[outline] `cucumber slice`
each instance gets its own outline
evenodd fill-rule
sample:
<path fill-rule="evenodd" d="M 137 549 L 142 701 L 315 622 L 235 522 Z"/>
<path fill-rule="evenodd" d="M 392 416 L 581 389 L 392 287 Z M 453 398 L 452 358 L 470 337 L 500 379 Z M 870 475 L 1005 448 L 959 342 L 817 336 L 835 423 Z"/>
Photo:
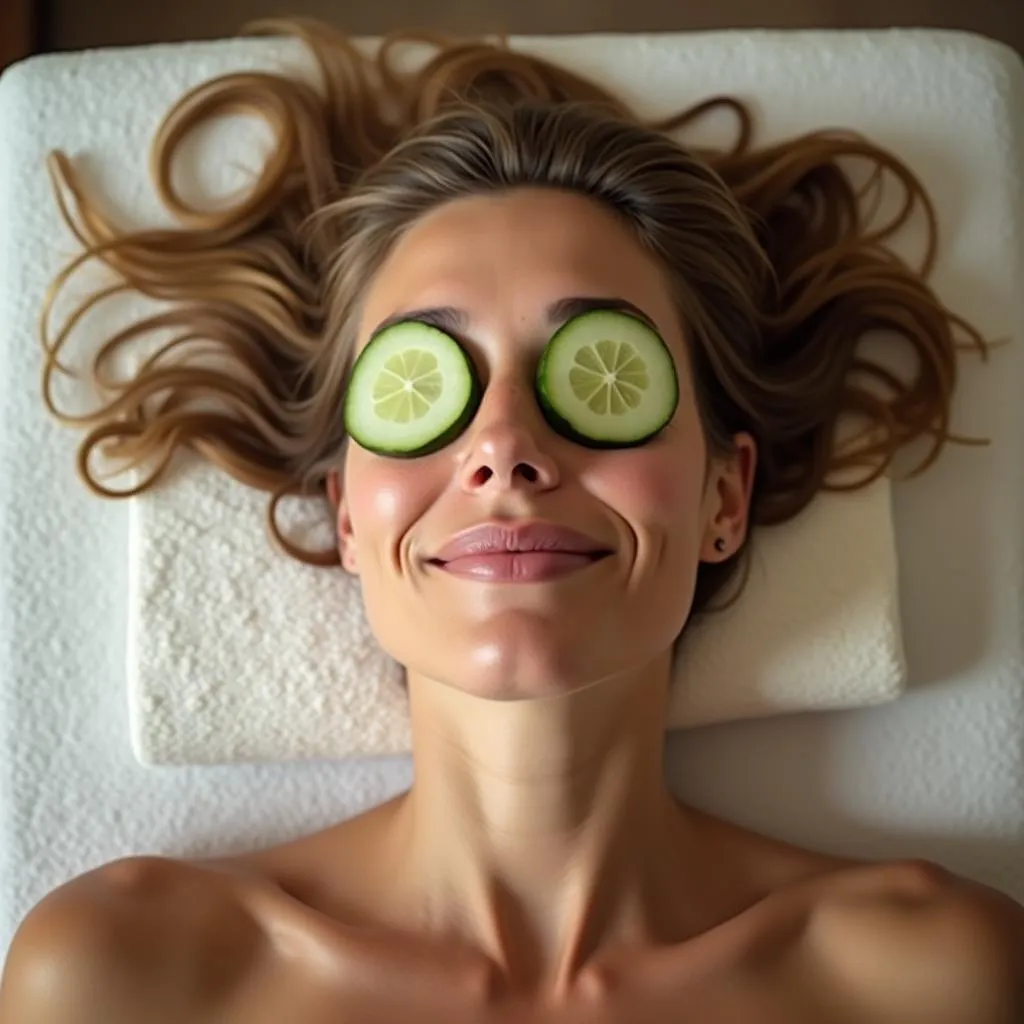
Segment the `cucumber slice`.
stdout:
<path fill-rule="evenodd" d="M 471 420 L 480 402 L 480 387 L 472 362 L 457 341 L 437 328 L 417 321 L 406 321 L 385 328 L 368 343 L 355 362 L 345 399 L 344 422 L 346 431 L 361 446 L 378 454 L 396 457 L 414 457 L 434 452 L 452 441 Z"/>
<path fill-rule="evenodd" d="M 678 403 L 679 392 L 674 359 L 660 336 L 639 318 L 619 311 L 597 309 L 574 318 L 561 327 L 548 342 L 537 369 L 536 388 L 541 408 L 553 429 L 588 447 L 631 447 L 649 440 L 671 420 Z"/>

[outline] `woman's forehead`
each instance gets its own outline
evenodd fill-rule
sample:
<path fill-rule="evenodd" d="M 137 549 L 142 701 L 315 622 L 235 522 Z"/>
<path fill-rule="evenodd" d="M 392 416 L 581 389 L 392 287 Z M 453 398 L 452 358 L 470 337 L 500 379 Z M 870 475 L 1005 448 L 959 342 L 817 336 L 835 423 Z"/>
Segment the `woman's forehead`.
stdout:
<path fill-rule="evenodd" d="M 664 269 L 614 213 L 588 197 L 549 189 L 523 189 L 507 193 L 454 200 L 426 214 L 403 234 L 369 285 L 364 306 L 359 338 L 364 343 L 382 322 L 408 311 L 442 308 L 458 312 L 467 327 L 501 325 L 541 329 L 558 303 L 577 297 L 615 300 L 642 312 L 665 337 L 676 330 L 674 309 Z"/>

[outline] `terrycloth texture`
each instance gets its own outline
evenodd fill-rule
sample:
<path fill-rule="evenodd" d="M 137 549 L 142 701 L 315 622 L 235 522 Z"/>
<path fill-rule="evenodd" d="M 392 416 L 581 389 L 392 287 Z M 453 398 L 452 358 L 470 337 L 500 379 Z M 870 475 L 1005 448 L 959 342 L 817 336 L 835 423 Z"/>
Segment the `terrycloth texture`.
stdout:
<path fill-rule="evenodd" d="M 765 140 L 829 124 L 857 127 L 904 156 L 934 196 L 944 233 L 935 284 L 946 300 L 991 336 L 1012 336 L 987 367 L 966 357 L 954 417 L 960 431 L 994 438 L 988 449 L 951 449 L 931 473 L 892 489 L 902 620 L 910 687 L 903 699 L 875 708 L 785 716 L 689 730 L 670 737 L 667 771 L 678 796 L 705 809 L 788 840 L 861 857 L 926 856 L 1024 898 L 1024 600 L 1024 444 L 1021 167 L 1024 163 L 1024 71 L 1012 51 L 969 35 L 930 32 L 832 33 L 737 32 L 655 37 L 580 37 L 537 41 L 538 48 L 665 110 L 723 90 L 757 100 Z M 42 167 L 45 151 L 59 144 L 83 160 L 110 208 L 149 224 L 160 217 L 145 178 L 145 148 L 159 115 L 183 90 L 229 68 L 268 67 L 298 51 L 268 40 L 39 57 L 7 73 L 0 85 L 0 472 L 0 951 L 28 906 L 70 875 L 123 853 L 144 851 L 196 856 L 259 846 L 312 830 L 384 799 L 410 782 L 407 757 L 296 764 L 145 769 L 132 755 L 126 709 L 127 506 L 93 499 L 75 480 L 72 457 L 77 436 L 50 422 L 38 398 L 37 309 L 47 282 L 75 246 L 57 218 Z"/>
<path fill-rule="evenodd" d="M 408 752 L 411 744 L 400 668 L 378 646 L 363 614 L 358 581 L 342 571 L 298 565 L 263 540 L 266 498 L 191 459 L 171 484 L 131 500 L 128 678 L 134 750 L 144 763 L 222 763 Z M 888 481 L 863 491 L 824 498 L 788 524 L 758 534 L 755 563 L 746 591 L 733 606 L 694 625 L 677 657 L 669 728 L 800 711 L 878 703 L 898 696 L 906 675 L 899 632 L 896 566 Z M 327 525 L 314 546 L 330 547 L 330 515 L 318 504 L 310 503 L 289 521 L 316 529 L 316 511 Z"/>

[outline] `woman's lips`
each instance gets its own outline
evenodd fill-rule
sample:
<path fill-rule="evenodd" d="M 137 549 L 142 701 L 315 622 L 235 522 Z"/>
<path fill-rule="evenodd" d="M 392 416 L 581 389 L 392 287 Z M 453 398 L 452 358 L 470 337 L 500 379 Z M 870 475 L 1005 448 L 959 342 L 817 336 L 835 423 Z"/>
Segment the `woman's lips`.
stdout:
<path fill-rule="evenodd" d="M 591 565 L 605 557 L 604 553 L 596 554 L 538 550 L 534 551 L 473 553 L 446 561 L 435 560 L 431 563 L 453 575 L 474 580 L 493 582 L 540 582 L 560 577 Z"/>
<path fill-rule="evenodd" d="M 537 519 L 517 522 L 493 521 L 479 524 L 456 535 L 427 562 L 455 576 L 489 582 L 537 582 L 557 578 L 587 567 L 611 553 L 610 548 L 591 537 L 574 529 L 551 522 Z"/>

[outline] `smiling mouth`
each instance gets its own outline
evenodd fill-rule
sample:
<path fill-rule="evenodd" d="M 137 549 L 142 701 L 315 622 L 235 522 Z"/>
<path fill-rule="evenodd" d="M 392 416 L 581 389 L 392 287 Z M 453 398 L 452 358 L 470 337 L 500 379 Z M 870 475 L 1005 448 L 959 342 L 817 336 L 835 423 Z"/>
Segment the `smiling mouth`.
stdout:
<path fill-rule="evenodd" d="M 430 559 L 429 564 L 457 577 L 486 582 L 507 583 L 530 583 L 543 582 L 566 576 L 591 566 L 611 555 L 610 551 L 576 552 L 553 550 L 532 550 L 528 551 L 499 551 L 477 552 L 448 560 Z"/>

